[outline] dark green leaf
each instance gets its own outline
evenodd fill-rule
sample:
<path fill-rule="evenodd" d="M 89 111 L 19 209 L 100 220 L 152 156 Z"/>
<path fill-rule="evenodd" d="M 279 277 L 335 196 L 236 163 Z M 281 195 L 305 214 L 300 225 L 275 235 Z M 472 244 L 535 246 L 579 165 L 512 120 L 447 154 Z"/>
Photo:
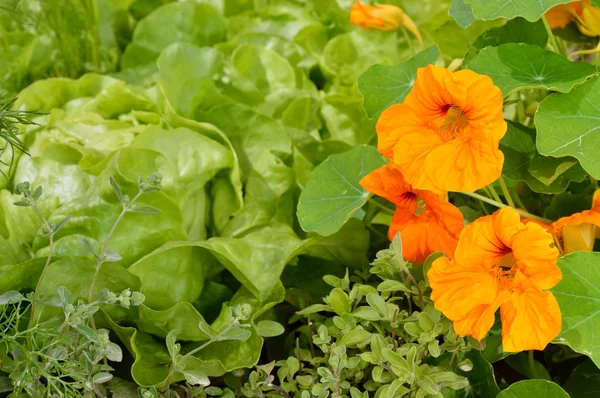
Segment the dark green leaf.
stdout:
<path fill-rule="evenodd" d="M 600 145 L 600 138 L 598 121 L 600 117 L 600 78 L 596 77 L 565 94 L 558 93 L 549 96 L 541 103 L 535 116 L 535 123 L 537 127 L 537 147 L 542 155 L 560 157 L 569 155 L 578 159 L 585 170 L 596 179 L 600 178 L 600 158 L 597 153 Z"/>
<path fill-rule="evenodd" d="M 528 398 L 533 397 L 556 398 L 569 398 L 569 395 L 559 386 L 551 381 L 541 380 L 523 380 L 511 385 L 506 389 L 500 392 L 497 396 L 497 398 Z"/>
<path fill-rule="evenodd" d="M 582 62 L 572 62 L 559 54 L 545 50 L 535 45 L 508 43 L 495 47 L 488 47 L 481 50 L 477 56 L 469 62 L 468 67 L 478 73 L 487 75 L 491 77 L 495 85 L 501 89 L 504 96 L 508 96 L 513 90 L 528 88 L 540 88 L 568 93 L 576 85 L 582 83 L 597 72 L 595 66 Z"/>

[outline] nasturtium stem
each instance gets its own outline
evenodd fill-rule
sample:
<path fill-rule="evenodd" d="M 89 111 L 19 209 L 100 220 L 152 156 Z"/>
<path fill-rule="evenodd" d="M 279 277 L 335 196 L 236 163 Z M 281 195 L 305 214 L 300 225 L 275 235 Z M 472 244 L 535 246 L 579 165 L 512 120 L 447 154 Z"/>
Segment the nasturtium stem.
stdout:
<path fill-rule="evenodd" d="M 406 29 L 402 26 L 401 29 L 407 41 L 411 53 L 411 57 L 415 55 L 415 51 L 413 46 L 412 41 L 409 36 Z"/>
<path fill-rule="evenodd" d="M 379 203 L 375 200 L 372 198 L 370 198 L 369 201 L 384 212 L 393 215 L 395 211 Z"/>
<path fill-rule="evenodd" d="M 514 200 L 517 205 L 522 209 L 525 211 L 528 211 L 526 206 L 522 201 L 518 193 L 517 192 L 513 192 L 514 196 Z"/>
<path fill-rule="evenodd" d="M 501 187 L 503 194 L 508 205 L 514 208 L 516 208 L 515 204 L 504 180 L 502 174 L 499 179 L 499 183 Z"/>
<path fill-rule="evenodd" d="M 550 43 L 553 49 L 553 51 L 560 54 L 560 50 L 558 46 L 556 38 L 553 33 L 551 28 L 544 14 L 541 18 L 549 37 Z"/>
<path fill-rule="evenodd" d="M 471 197 L 472 197 L 481 201 L 500 208 L 507 207 L 511 207 L 483 196 L 476 193 L 468 192 L 458 192 Z M 522 210 L 513 208 L 517 213 L 526 218 L 544 223 L 545 224 L 551 224 L 552 221 L 532 214 Z"/>
<path fill-rule="evenodd" d="M 500 203 L 504 203 L 503 202 L 495 189 L 492 185 L 488 185 L 487 189 L 488 188 L 494 200 Z"/>

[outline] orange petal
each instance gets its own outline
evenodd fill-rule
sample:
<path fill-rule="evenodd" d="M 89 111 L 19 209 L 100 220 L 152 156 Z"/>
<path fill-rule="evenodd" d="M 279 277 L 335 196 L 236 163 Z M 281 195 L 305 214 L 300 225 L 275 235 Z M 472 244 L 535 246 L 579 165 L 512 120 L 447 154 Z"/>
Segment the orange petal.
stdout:
<path fill-rule="evenodd" d="M 394 164 L 411 184 L 415 189 L 432 191 L 439 193 L 443 191 L 437 187 L 424 171 L 426 166 L 426 160 L 429 153 L 444 143 L 439 136 L 429 129 L 411 132 L 403 135 L 394 148 L 393 160 Z"/>
<path fill-rule="evenodd" d="M 495 146 L 505 134 L 507 130 L 507 124 L 504 119 L 502 111 L 503 107 L 503 98 L 501 90 L 493 84 L 493 82 L 489 76 L 478 74 L 470 70 L 462 70 L 454 73 L 456 80 L 467 89 L 467 100 L 462 110 L 468 119 L 472 134 L 474 133 L 486 138 L 491 138 Z"/>
<path fill-rule="evenodd" d="M 425 170 L 432 183 L 441 191 L 474 191 L 495 181 L 501 174 L 504 158 L 503 153 L 498 150 L 491 138 L 486 141 L 472 138 L 457 138 L 439 146 L 428 153 L 425 162 Z M 420 189 L 420 185 L 410 179 L 407 174 L 407 178 L 415 188 Z M 467 130 L 464 135 L 472 135 Z"/>
<path fill-rule="evenodd" d="M 581 224 L 586 223 L 592 224 L 600 227 L 600 212 L 596 210 L 584 210 L 584 211 L 577 213 L 567 217 L 563 217 L 553 223 L 553 226 L 555 230 L 560 232 L 565 225 L 577 225 Z"/>
<path fill-rule="evenodd" d="M 552 29 L 562 28 L 569 24 L 574 18 L 573 13 L 569 5 L 558 5 L 552 8 L 545 13 L 545 16 L 550 27 Z"/>
<path fill-rule="evenodd" d="M 384 111 L 379 118 L 376 127 L 378 138 L 378 149 L 381 154 L 389 159 L 393 156 L 394 147 L 403 136 L 415 132 L 421 132 L 428 133 L 426 124 L 416 113 L 413 109 L 403 104 L 397 104 L 391 106 Z"/>
<path fill-rule="evenodd" d="M 485 337 L 493 325 L 495 320 L 494 314 L 500 306 L 510 298 L 508 291 L 501 291 L 492 304 L 483 304 L 475 308 L 468 313 L 465 318 L 453 322 L 455 332 L 461 336 L 465 336 L 469 335 L 474 337 L 475 339 L 480 340 Z"/>
<path fill-rule="evenodd" d="M 441 252 L 453 259 L 459 235 L 464 225 L 464 220 L 461 211 L 450 203 L 440 198 L 436 194 L 429 192 L 417 191 L 426 205 L 421 214 L 417 215 L 414 210 L 409 212 L 405 207 L 398 206 L 395 213 L 388 234 L 391 241 L 397 232 L 401 233 L 403 245 L 403 255 L 406 260 L 421 265 L 429 255 L 435 252 Z"/>
<path fill-rule="evenodd" d="M 412 192 L 412 188 L 405 180 L 402 174 L 395 168 L 387 164 L 380 168 L 375 170 L 360 180 L 360 185 L 373 194 L 383 197 L 393 203 L 411 212 L 415 212 L 417 205 L 417 195 Z"/>
<path fill-rule="evenodd" d="M 528 277 L 536 284 L 539 289 L 549 289 L 556 285 L 562 278 L 562 274 L 557 264 L 559 253 L 558 249 L 554 245 L 553 237 L 542 227 L 533 223 L 528 223 L 525 228 L 514 236 L 512 247 L 516 265 L 521 272 Z"/>
<path fill-rule="evenodd" d="M 491 267 L 496 264 L 507 254 L 511 252 L 512 236 L 522 228 L 518 213 L 508 207 L 506 207 L 489 216 L 482 217 L 467 225 L 462 232 L 460 236 L 458 245 L 455 253 L 455 257 L 461 264 L 477 266 Z"/>
<path fill-rule="evenodd" d="M 429 65 L 425 67 L 418 69 L 415 83 L 412 89 L 405 99 L 403 103 L 418 111 L 418 114 L 422 120 L 436 128 L 439 128 L 445 115 L 446 107 L 450 105 L 454 105 L 462 109 L 466 105 L 467 95 L 467 91 L 465 87 L 456 81 L 452 72 L 445 68 L 433 65 Z"/>
<path fill-rule="evenodd" d="M 462 266 L 456 261 L 444 257 L 434 261 L 432 266 L 427 275 L 432 289 L 431 298 L 434 302 L 435 307 L 451 320 L 458 320 L 465 319 L 467 314 L 479 306 L 485 304 L 492 304 L 497 297 L 499 288 L 495 276 L 482 266 L 475 266 L 468 268 Z"/>
<path fill-rule="evenodd" d="M 514 292 L 510 301 L 503 304 L 501 310 L 503 348 L 504 352 L 518 352 L 526 350 L 542 350 L 560 333 L 562 326 L 561 312 L 553 293 L 542 291 L 532 286 L 523 290 L 519 289 Z"/>

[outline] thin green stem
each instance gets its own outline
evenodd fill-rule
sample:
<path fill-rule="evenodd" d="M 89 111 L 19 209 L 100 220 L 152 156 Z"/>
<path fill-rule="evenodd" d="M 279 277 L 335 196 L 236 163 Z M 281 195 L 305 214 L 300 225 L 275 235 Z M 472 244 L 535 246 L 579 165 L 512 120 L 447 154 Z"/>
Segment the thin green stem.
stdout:
<path fill-rule="evenodd" d="M 513 192 L 513 197 L 515 201 L 516 204 L 525 211 L 528 211 L 526 206 L 522 201 L 518 193 L 517 192 Z"/>
<path fill-rule="evenodd" d="M 510 207 L 506 205 L 490 199 L 484 196 L 480 195 L 476 193 L 466 192 L 459 192 L 460 193 L 472 197 L 481 201 L 500 208 Z M 529 219 L 538 221 L 547 224 L 551 224 L 552 221 L 532 214 L 522 210 L 514 209 L 517 213 L 524 217 Z"/>
<path fill-rule="evenodd" d="M 413 46 L 412 41 L 409 36 L 405 28 L 402 25 L 401 29 L 407 41 L 411 53 L 411 57 L 415 55 L 415 51 Z"/>
<path fill-rule="evenodd" d="M 393 215 L 394 213 L 395 212 L 391 209 L 379 203 L 375 200 L 372 197 L 371 199 L 370 197 L 369 202 L 374 204 L 377 207 L 386 213 Z"/>
<path fill-rule="evenodd" d="M 108 245 L 111 239 L 119 224 L 129 209 L 135 202 L 144 192 L 140 190 L 128 205 L 123 204 L 123 209 L 116 220 L 108 234 L 106 238 L 96 266 L 94 275 L 92 279 L 88 297 L 88 303 L 92 301 L 95 285 L 101 268 L 105 260 L 104 260 L 108 250 Z M 92 320 L 93 323 L 93 317 Z"/>
<path fill-rule="evenodd" d="M 504 180 L 502 174 L 499 179 L 499 182 L 504 196 L 508 205 L 514 208 L 516 208 L 515 204 Z"/>
<path fill-rule="evenodd" d="M 54 246 L 54 232 L 48 221 L 39 209 L 36 204 L 35 200 L 32 200 L 32 207 L 45 226 L 51 234 L 49 236 L 49 253 L 45 263 L 44 267 L 35 287 L 28 326 L 30 328 L 33 326 L 34 322 L 35 307 L 39 289 L 43 281 L 52 259 L 52 255 Z"/>
<path fill-rule="evenodd" d="M 537 371 L 536 369 L 534 356 L 534 352 L 533 350 L 529 350 L 528 353 L 528 361 L 531 372 L 535 379 L 539 378 L 538 377 Z"/>
<path fill-rule="evenodd" d="M 542 15 L 542 20 L 544 24 L 544 26 L 547 32 L 549 37 L 550 43 L 553 49 L 553 51 L 560 54 L 560 50 L 555 36 L 554 35 L 546 18 L 545 15 Z"/>
<path fill-rule="evenodd" d="M 494 200 L 500 203 L 504 203 L 503 202 L 495 189 L 492 185 L 488 185 L 488 187 L 492 196 Z"/>

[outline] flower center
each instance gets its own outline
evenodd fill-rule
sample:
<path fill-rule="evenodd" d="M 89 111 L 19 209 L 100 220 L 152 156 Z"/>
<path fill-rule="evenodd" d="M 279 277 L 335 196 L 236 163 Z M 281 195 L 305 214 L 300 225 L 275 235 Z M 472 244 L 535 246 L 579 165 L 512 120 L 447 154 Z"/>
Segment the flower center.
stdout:
<path fill-rule="evenodd" d="M 443 110 L 445 116 L 439 128 L 442 138 L 446 141 L 448 141 L 461 136 L 464 130 L 467 126 L 469 121 L 466 115 L 462 109 L 455 105 L 446 105 Z"/>
<path fill-rule="evenodd" d="M 510 251 L 502 257 L 498 263 L 491 268 L 498 282 L 501 287 L 508 287 L 512 284 L 512 280 L 516 272 L 514 255 L 512 251 Z"/>

